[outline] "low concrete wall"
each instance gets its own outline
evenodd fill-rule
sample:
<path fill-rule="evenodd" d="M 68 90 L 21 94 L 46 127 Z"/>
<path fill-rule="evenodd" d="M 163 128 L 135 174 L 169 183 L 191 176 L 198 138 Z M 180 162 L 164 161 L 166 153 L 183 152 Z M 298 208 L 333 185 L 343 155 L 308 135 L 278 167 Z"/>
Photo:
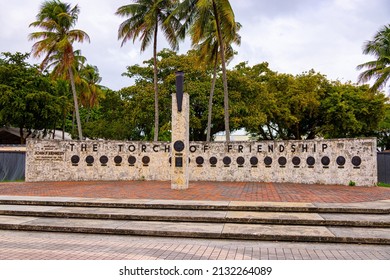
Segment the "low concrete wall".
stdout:
<path fill-rule="evenodd" d="M 365 138 L 363 139 L 346 139 L 291 141 L 233 142 L 229 143 L 221 142 L 190 142 L 190 146 L 186 147 L 190 152 L 190 181 L 254 181 L 333 184 L 347 185 L 351 181 L 361 186 L 374 186 L 377 182 L 376 138 Z M 96 180 L 171 180 L 170 160 L 172 148 L 169 142 L 131 142 L 109 141 L 65 141 L 28 139 L 27 145 L 26 170 L 26 181 L 63 181 Z"/>

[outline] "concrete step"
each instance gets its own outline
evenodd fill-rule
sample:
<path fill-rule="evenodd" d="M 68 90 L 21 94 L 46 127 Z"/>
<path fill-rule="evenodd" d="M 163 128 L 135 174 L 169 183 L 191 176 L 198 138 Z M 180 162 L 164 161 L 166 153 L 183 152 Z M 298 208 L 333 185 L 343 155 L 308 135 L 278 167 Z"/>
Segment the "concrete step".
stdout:
<path fill-rule="evenodd" d="M 354 203 L 302 203 L 280 202 L 264 202 L 242 201 L 210 201 L 178 200 L 162 200 L 140 199 L 81 198 L 57 197 L 42 197 L 20 196 L 0 196 L 0 204 L 17 205 L 63 206 L 72 207 L 88 207 L 111 208 L 162 209 L 197 210 L 243 211 L 270 212 L 332 213 L 377 214 L 390 214 L 390 200 L 386 200 L 370 202 Z"/>
<path fill-rule="evenodd" d="M 390 245 L 390 228 L 371 228 L 355 227 L 351 228 L 341 227 L 309 226 L 287 225 L 244 224 L 230 223 L 208 223 L 141 221 L 110 220 L 90 219 L 58 218 L 18 216 L 12 216 L 2 215 L 0 218 L 0 229 L 7 230 L 16 230 L 61 232 L 84 233 L 134 235 L 172 237 L 205 238 L 214 238 L 271 241 L 321 242 L 344 243 L 379 244 Z"/>
<path fill-rule="evenodd" d="M 207 201 L 119 200 L 109 199 L 14 197 L 0 197 L 0 230 L 18 230 L 86 233 L 144 235 L 153 236 L 216 238 L 273 241 L 326 242 L 360 243 L 365 244 L 390 244 L 390 217 L 388 213 L 390 201 L 381 201 L 370 203 L 344 204 L 282 203 L 251 202 Z M 343 210 L 338 213 L 337 209 Z"/>
<path fill-rule="evenodd" d="M 374 227 L 390 228 L 390 214 L 347 214 L 325 213 L 282 212 L 235 211 L 207 210 L 150 209 L 120 208 L 80 207 L 44 206 L 22 205 L 10 205 L 2 204 L 0 207 L 0 215 L 17 216 L 45 217 L 68 218 L 103 219 L 122 220 L 165 221 L 188 222 L 229 223 L 256 224 L 303 225 L 326 226 Z"/>

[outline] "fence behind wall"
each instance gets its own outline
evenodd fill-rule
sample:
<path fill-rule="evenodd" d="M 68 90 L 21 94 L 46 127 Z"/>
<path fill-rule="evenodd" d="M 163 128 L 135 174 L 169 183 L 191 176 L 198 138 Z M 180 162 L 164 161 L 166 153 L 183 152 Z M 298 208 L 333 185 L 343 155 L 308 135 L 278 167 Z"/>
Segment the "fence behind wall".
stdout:
<path fill-rule="evenodd" d="M 380 152 L 377 154 L 378 168 L 378 182 L 390 184 L 390 153 L 386 152 Z"/>
<path fill-rule="evenodd" d="M 26 157 L 25 152 L 10 152 L 0 151 L 0 181 L 9 181 L 24 180 L 25 176 L 25 159 Z"/>

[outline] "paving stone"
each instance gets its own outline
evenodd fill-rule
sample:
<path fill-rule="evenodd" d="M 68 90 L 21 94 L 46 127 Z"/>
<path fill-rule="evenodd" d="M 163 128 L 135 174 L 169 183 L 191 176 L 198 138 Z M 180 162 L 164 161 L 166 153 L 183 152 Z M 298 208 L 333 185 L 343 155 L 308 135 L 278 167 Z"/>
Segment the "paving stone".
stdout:
<path fill-rule="evenodd" d="M 117 227 L 117 229 L 124 230 L 133 230 L 141 232 L 147 231 L 154 232 L 177 232 L 179 237 L 182 234 L 187 236 L 190 234 L 196 237 L 200 233 L 210 234 L 216 237 L 222 232 L 223 228 L 223 224 L 209 223 L 199 223 L 165 222 L 156 222 L 134 221 L 129 221 L 131 222 L 126 222 Z"/>
<path fill-rule="evenodd" d="M 0 215 L 0 224 L 6 224 L 17 225 L 21 224 L 31 221 L 38 219 L 35 217 L 26 217 L 14 216 Z"/>
<path fill-rule="evenodd" d="M 389 240 L 390 236 L 390 229 L 388 228 L 369 228 L 349 227 L 328 227 L 329 231 L 333 233 L 336 237 L 344 237 L 349 238 L 347 237 L 364 238 L 383 238 Z"/>
<path fill-rule="evenodd" d="M 316 213 L 296 213 L 274 212 L 268 212 L 238 211 L 229 211 L 226 216 L 227 218 L 236 219 L 262 219 L 267 220 L 265 219 L 282 220 L 317 220 L 321 221 L 325 219 L 318 214 Z"/>
<path fill-rule="evenodd" d="M 334 237 L 334 234 L 325 227 L 313 226 L 300 226 L 278 225 L 238 224 L 226 224 L 224 228 L 222 234 L 228 236 L 241 237 L 245 239 L 246 236 L 253 236 L 254 239 L 257 236 L 267 236 L 271 239 L 278 240 L 278 236 L 284 238 L 284 240 L 297 241 L 303 241 L 307 236 L 307 239 L 313 241 L 314 239 L 323 238 Z"/>

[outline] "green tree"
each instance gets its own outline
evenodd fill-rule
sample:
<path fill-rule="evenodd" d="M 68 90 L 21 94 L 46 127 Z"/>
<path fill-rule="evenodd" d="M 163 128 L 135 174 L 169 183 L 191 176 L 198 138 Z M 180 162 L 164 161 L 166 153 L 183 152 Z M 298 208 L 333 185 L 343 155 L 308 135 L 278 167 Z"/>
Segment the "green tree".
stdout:
<path fill-rule="evenodd" d="M 76 116 L 78 131 L 78 135 L 79 139 L 83 139 L 79 110 L 78 99 L 76 91 L 74 70 L 75 60 L 73 45 L 74 42 L 80 42 L 89 41 L 89 35 L 81 30 L 73 29 L 78 19 L 79 9 L 77 5 L 73 7 L 69 4 L 56 0 L 44 1 L 36 17 L 36 21 L 30 24 L 30 26 L 40 28 L 44 31 L 34 32 L 29 35 L 29 40 L 39 40 L 33 44 L 32 53 L 35 57 L 45 56 L 40 65 L 42 69 L 46 69 L 56 63 L 56 71 L 58 75 L 67 72 L 71 87 L 74 103 L 74 108 Z"/>
<path fill-rule="evenodd" d="M 141 40 L 141 50 L 143 53 L 152 41 L 153 43 L 154 79 L 154 103 L 155 109 L 154 126 L 154 141 L 158 141 L 159 121 L 159 110 L 158 105 L 159 101 L 157 75 L 158 75 L 157 60 L 157 41 L 159 26 L 161 29 L 165 37 L 172 48 L 177 50 L 178 46 L 176 31 L 181 23 L 176 19 L 172 12 L 178 2 L 177 0 L 134 0 L 134 3 L 120 7 L 116 12 L 116 15 L 127 18 L 119 27 L 118 34 L 118 38 L 122 39 L 122 46 L 129 40 L 133 39 L 133 43 L 139 36 Z"/>
<path fill-rule="evenodd" d="M 320 134 L 327 138 L 364 137 L 371 136 L 375 136 L 380 128 L 380 124 L 383 120 L 385 116 L 385 106 L 386 98 L 383 93 L 371 92 L 368 85 L 356 86 L 348 83 L 343 85 L 339 82 L 334 82 L 326 96 L 321 102 L 321 112 L 323 119 L 323 124 L 320 128 Z"/>
<path fill-rule="evenodd" d="M 14 126 L 19 128 L 20 132 L 21 144 L 25 143 L 26 138 L 38 131 L 43 131 L 43 134 L 47 134 L 48 130 L 55 128 L 57 122 L 61 119 L 62 99 L 56 95 L 57 86 L 55 82 L 50 80 L 48 76 L 43 75 L 36 67 L 29 65 L 26 61 L 30 54 L 25 54 L 17 53 L 13 54 L 9 53 L 3 53 L 4 59 L 0 59 L 0 126 Z"/>
<path fill-rule="evenodd" d="M 231 6 L 229 0 L 184 0 L 179 7 L 179 14 L 185 18 L 185 22 L 184 27 L 192 26 L 192 38 L 199 38 L 199 40 L 203 39 L 205 34 L 210 34 L 212 29 L 215 28 L 218 42 L 219 53 L 221 60 L 223 82 L 224 94 L 224 119 L 225 125 L 226 141 L 230 141 L 230 131 L 229 108 L 229 100 L 226 65 L 226 49 L 227 47 L 237 35 L 237 25 L 232 7 Z M 179 35 L 183 36 L 183 32 Z"/>
<path fill-rule="evenodd" d="M 104 98 L 104 92 L 99 84 L 102 79 L 99 74 L 99 71 L 97 67 L 89 64 L 81 68 L 78 72 L 79 79 L 78 83 L 80 95 L 80 101 L 83 106 L 88 110 L 88 113 L 85 121 L 88 122 L 91 113 L 93 108 L 99 105 L 99 101 Z"/>
<path fill-rule="evenodd" d="M 380 90 L 385 86 L 390 77 L 390 25 L 386 25 L 381 28 L 374 37 L 373 39 L 366 42 L 363 47 L 363 53 L 367 55 L 372 55 L 377 59 L 358 65 L 357 68 L 358 70 L 365 69 L 359 76 L 359 82 L 367 82 L 373 78 L 375 79 L 375 81 L 371 88 L 372 91 Z"/>

